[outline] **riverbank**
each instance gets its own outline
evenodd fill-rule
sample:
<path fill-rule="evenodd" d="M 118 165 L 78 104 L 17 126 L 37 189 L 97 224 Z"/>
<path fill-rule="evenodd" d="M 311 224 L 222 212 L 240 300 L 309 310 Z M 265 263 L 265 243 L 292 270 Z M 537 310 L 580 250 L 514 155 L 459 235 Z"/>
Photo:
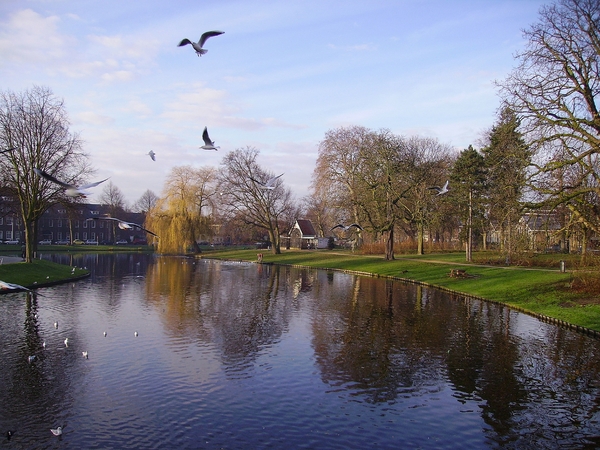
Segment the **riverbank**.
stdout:
<path fill-rule="evenodd" d="M 31 289 L 49 286 L 66 282 L 75 281 L 87 277 L 90 273 L 87 269 L 77 268 L 44 260 L 35 260 L 31 263 L 19 262 L 15 262 L 7 256 L 7 261 L 0 264 L 0 280 L 10 283 L 17 284 Z M 11 291 L 0 291 L 0 293 Z"/>
<path fill-rule="evenodd" d="M 345 252 L 322 250 L 287 250 L 278 255 L 262 252 L 262 262 L 287 265 L 293 265 L 324 269 L 342 270 L 365 275 L 387 277 L 436 287 L 453 292 L 503 304 L 538 317 L 600 332 L 600 299 L 576 292 L 571 287 L 573 273 L 569 271 L 563 272 L 557 269 L 508 266 L 504 267 L 458 262 L 462 255 L 435 254 L 421 255 L 397 255 L 394 261 L 386 261 L 381 255 L 362 255 Z M 211 251 L 205 252 L 198 257 L 232 260 L 257 261 L 257 250 Z M 450 276 L 454 268 L 456 276 Z"/>

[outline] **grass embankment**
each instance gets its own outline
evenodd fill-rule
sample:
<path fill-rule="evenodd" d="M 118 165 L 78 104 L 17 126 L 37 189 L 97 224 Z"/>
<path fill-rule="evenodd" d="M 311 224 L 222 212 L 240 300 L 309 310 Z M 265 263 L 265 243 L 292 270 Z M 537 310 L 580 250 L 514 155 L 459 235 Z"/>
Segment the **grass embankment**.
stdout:
<path fill-rule="evenodd" d="M 396 260 L 386 261 L 381 255 L 362 255 L 336 251 L 320 250 L 303 251 L 288 250 L 279 255 L 273 255 L 263 251 L 263 262 L 270 263 L 307 266 L 308 267 L 351 271 L 376 275 L 394 277 L 440 287 L 456 292 L 508 305 L 521 310 L 555 319 L 594 330 L 600 331 L 600 297 L 576 292 L 571 287 L 573 272 L 563 273 L 556 269 L 511 266 L 503 267 L 489 265 L 469 264 L 464 263 L 464 254 L 458 253 L 432 254 L 419 256 L 415 255 L 396 255 Z M 259 250 L 224 251 L 204 252 L 202 256 L 211 258 L 256 261 Z M 449 276 L 450 270 L 455 269 L 466 269 L 467 276 L 463 278 L 454 278 Z"/>
<path fill-rule="evenodd" d="M 35 260 L 31 263 L 20 262 L 0 265 L 0 280 L 10 283 L 18 284 L 27 287 L 32 288 L 55 284 L 78 279 L 89 275 L 89 271 L 84 269 L 76 268 L 44 260 Z"/>

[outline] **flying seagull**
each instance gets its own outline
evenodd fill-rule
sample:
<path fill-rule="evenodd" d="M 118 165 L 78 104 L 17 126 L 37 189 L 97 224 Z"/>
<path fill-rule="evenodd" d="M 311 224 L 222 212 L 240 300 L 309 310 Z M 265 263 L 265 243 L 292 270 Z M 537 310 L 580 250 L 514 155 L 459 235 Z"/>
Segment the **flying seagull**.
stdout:
<path fill-rule="evenodd" d="M 50 429 L 53 435 L 58 436 L 62 435 L 62 427 L 60 426 L 55 429 Z"/>
<path fill-rule="evenodd" d="M 135 223 L 125 221 L 117 218 L 109 217 L 95 217 L 86 219 L 87 221 L 94 220 L 110 220 L 118 222 L 118 227 L 123 230 L 130 230 L 134 228 L 137 228 L 141 230 L 154 236 L 158 237 L 156 234 L 146 229 L 140 225 Z"/>
<path fill-rule="evenodd" d="M 273 190 L 275 187 L 275 183 L 277 179 L 281 177 L 283 174 L 269 178 L 266 182 L 262 182 L 258 180 L 251 177 L 250 178 L 250 179 L 261 186 L 258 186 L 262 189 Z"/>
<path fill-rule="evenodd" d="M 362 231 L 364 229 L 358 224 L 354 223 L 347 226 L 343 225 L 344 224 L 339 224 L 333 227 L 332 227 L 330 231 L 332 231 L 337 228 L 341 228 L 345 231 L 347 231 L 351 228 L 354 227 Z"/>
<path fill-rule="evenodd" d="M 437 186 L 429 187 L 428 189 L 437 191 L 437 195 L 442 195 L 448 192 L 449 190 L 449 181 L 448 179 L 442 187 Z"/>
<path fill-rule="evenodd" d="M 85 190 L 96 186 L 109 179 L 107 178 L 97 182 L 84 185 L 78 187 L 64 182 L 57 179 L 49 174 L 38 168 L 33 168 L 34 172 L 38 175 L 44 178 L 61 186 L 65 189 L 65 195 L 72 197 L 76 197 L 81 196 L 85 198 L 89 193 L 84 191 Z"/>
<path fill-rule="evenodd" d="M 82 351 L 82 356 L 86 359 L 88 359 L 88 352 L 86 351 Z"/>
<path fill-rule="evenodd" d="M 186 38 L 181 41 L 178 45 L 179 47 L 191 44 L 194 49 L 199 57 L 206 53 L 208 51 L 202 47 L 208 38 L 220 35 L 224 33 L 223 31 L 209 31 L 202 34 L 198 42 L 197 43 L 193 42 Z"/>
<path fill-rule="evenodd" d="M 201 148 L 207 150 L 216 150 L 221 147 L 219 147 L 214 145 L 214 141 L 211 140 L 208 134 L 207 127 L 205 127 L 202 134 L 202 137 L 205 144 L 199 148 Z"/>
<path fill-rule="evenodd" d="M 148 154 L 154 162 L 156 160 L 155 156 L 155 152 L 152 150 L 151 149 L 148 153 Z"/>
<path fill-rule="evenodd" d="M 0 290 L 9 290 L 22 291 L 26 291 L 31 292 L 35 294 L 35 292 L 30 289 L 18 284 L 10 283 L 3 281 L 0 280 Z"/>

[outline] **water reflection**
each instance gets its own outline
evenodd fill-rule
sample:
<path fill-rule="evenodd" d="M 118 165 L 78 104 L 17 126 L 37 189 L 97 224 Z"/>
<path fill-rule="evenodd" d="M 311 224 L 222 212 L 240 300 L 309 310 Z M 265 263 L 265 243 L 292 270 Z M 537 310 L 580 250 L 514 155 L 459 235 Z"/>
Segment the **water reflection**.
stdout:
<path fill-rule="evenodd" d="M 86 281 L 44 289 L 44 297 L 10 293 L 0 299 L 1 350 L 0 423 L 5 429 L 17 429 L 9 445 L 51 449 L 59 443 L 48 430 L 66 424 L 61 443 L 78 448 L 242 448 L 302 447 L 317 448 L 413 447 L 430 448 L 519 448 L 594 447 L 600 434 L 598 410 L 599 343 L 591 338 L 541 322 L 507 308 L 394 281 L 322 271 L 264 265 L 133 254 L 46 256 L 62 262 L 90 268 L 93 275 Z M 89 361 L 81 357 L 82 349 L 90 352 Z M 37 358 L 33 364 L 26 360 L 33 353 Z M 69 349 L 61 342 L 69 336 Z"/>

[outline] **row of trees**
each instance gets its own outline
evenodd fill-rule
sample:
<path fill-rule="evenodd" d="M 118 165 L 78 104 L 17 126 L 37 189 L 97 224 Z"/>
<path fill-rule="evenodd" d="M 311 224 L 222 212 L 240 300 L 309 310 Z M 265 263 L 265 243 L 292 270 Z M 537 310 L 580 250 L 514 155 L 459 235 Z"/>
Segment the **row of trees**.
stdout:
<path fill-rule="evenodd" d="M 595 0 L 560 0 L 540 10 L 540 21 L 525 32 L 529 45 L 517 58 L 517 68 L 499 85 L 502 102 L 497 122 L 484 136 L 479 150 L 470 147 L 457 154 L 452 148 L 431 138 L 398 136 L 387 130 L 376 131 L 358 126 L 329 130 L 320 144 L 311 194 L 298 203 L 279 178 L 269 190 L 259 183 L 275 175 L 258 164 L 259 150 L 247 147 L 226 154 L 218 171 L 214 168 L 177 167 L 170 174 L 159 199 L 150 192 L 142 202 L 148 213 L 146 226 L 160 235 L 159 251 L 170 252 L 197 246 L 198 236 L 227 235 L 233 239 L 246 230 L 257 230 L 271 242 L 274 253 L 281 251 L 280 237 L 299 215 L 310 218 L 323 236 L 338 222 L 360 222 L 371 240 L 385 242 L 385 258 L 393 260 L 396 235 L 400 232 L 416 242 L 417 252 L 422 253 L 425 233 L 430 233 L 429 240 L 445 241 L 458 229 L 467 245 L 468 260 L 474 237 L 482 238 L 493 224 L 500 231 L 502 248 L 510 255 L 514 245 L 513 232 L 524 208 L 563 209 L 568 212 L 565 230 L 577 227 L 586 235 L 600 231 L 599 175 L 600 119 L 596 101 L 600 87 L 600 4 Z M 22 94 L 6 93 L 0 95 L 0 145 L 12 151 L 0 154 L 0 171 L 4 189 L 19 198 L 26 234 L 28 261 L 35 249 L 37 220 L 51 204 L 69 202 L 62 190 L 33 174 L 33 167 L 38 167 L 55 176 L 76 184 L 92 174 L 78 136 L 71 133 L 63 104 L 47 89 L 36 87 Z M 439 197 L 429 188 L 450 179 L 450 193 Z M 108 203 L 118 205 L 118 191 L 106 193 Z"/>

